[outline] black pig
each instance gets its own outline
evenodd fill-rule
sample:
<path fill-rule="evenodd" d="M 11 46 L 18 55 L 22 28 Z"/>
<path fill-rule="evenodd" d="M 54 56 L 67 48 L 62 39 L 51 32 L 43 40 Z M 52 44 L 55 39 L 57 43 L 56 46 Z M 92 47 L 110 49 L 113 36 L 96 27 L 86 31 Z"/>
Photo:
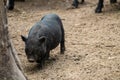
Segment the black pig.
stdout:
<path fill-rule="evenodd" d="M 78 8 L 79 2 L 78 0 L 73 0 L 73 1 L 72 5 L 76 8 Z M 81 0 L 80 4 L 83 4 L 84 2 L 84 0 Z"/>
<path fill-rule="evenodd" d="M 13 10 L 15 5 L 15 1 L 23 1 L 24 2 L 26 0 L 3 0 L 7 3 L 5 3 L 7 7 L 8 10 Z"/>
<path fill-rule="evenodd" d="M 97 0 L 99 1 L 96 9 L 95 10 L 96 13 L 101 13 L 102 11 L 102 9 L 104 5 L 103 2 L 104 4 L 104 0 Z M 111 5 L 112 3 L 116 3 L 118 1 L 116 0 L 110 0 Z"/>
<path fill-rule="evenodd" d="M 60 48 L 61 54 L 63 54 L 65 50 L 65 46 L 64 42 L 65 40 L 64 35 L 64 31 L 62 22 L 59 16 L 55 14 L 48 14 L 46 15 L 38 22 L 34 25 L 33 26 L 30 30 L 27 38 L 21 35 L 22 40 L 25 42 L 25 51 L 29 62 L 34 62 L 35 60 L 38 64 L 39 62 L 41 66 L 42 66 L 45 60 L 49 58 L 49 56 L 50 50 L 51 50 L 57 47 L 60 42 Z"/>
<path fill-rule="evenodd" d="M 6 5 L 9 10 L 13 10 L 14 6 L 14 0 L 6 0 L 7 5 L 6 3 Z"/>

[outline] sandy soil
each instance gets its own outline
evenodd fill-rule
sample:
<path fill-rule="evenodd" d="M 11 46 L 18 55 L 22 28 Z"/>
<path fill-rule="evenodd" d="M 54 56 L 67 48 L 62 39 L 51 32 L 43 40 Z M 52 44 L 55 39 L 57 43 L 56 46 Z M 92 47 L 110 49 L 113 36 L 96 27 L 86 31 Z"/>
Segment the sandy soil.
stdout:
<path fill-rule="evenodd" d="M 11 39 L 12 39 L 19 56 L 25 73 L 29 80 L 120 80 L 120 15 L 119 6 L 111 5 L 110 5 L 108 0 L 105 0 L 105 5 L 103 11 L 103 13 L 99 14 L 94 14 L 94 9 L 96 8 L 97 0 L 86 0 L 86 1 L 83 5 L 79 5 L 79 9 L 70 9 L 66 10 L 67 5 L 70 5 L 63 0 L 25 0 L 27 1 L 23 3 L 21 2 L 16 2 L 16 5 L 14 10 L 12 11 L 8 11 L 9 30 L 10 32 Z M 47 61 L 46 62 L 43 69 L 40 69 L 36 63 L 29 63 L 26 58 L 26 56 L 24 50 L 24 43 L 21 39 L 20 34 L 28 36 L 27 35 L 29 31 L 33 24 L 41 19 L 41 17 L 49 13 L 54 13 L 58 14 L 61 18 L 64 25 L 65 33 L 65 38 L 66 50 L 64 55 L 60 54 L 59 46 L 55 49 L 51 51 L 50 58 L 51 56 L 51 60 Z"/>

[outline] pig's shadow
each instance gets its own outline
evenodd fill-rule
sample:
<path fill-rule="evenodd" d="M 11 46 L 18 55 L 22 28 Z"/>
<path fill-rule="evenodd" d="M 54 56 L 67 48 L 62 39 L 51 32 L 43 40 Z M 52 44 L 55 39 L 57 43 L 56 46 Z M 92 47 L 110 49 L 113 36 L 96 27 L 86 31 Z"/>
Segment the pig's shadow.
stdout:
<path fill-rule="evenodd" d="M 36 69 L 37 67 L 40 71 L 40 69 L 45 69 L 49 66 L 55 65 L 53 64 L 56 62 L 56 58 L 52 57 L 51 57 L 47 60 L 45 60 L 45 62 L 42 66 L 39 64 L 36 65 Z"/>
<path fill-rule="evenodd" d="M 27 65 L 25 70 L 27 71 L 25 72 L 36 72 L 40 70 L 43 70 L 51 66 L 53 66 L 57 59 L 54 57 L 50 57 L 47 61 L 46 59 L 44 66 L 43 64 L 41 68 L 41 65 L 39 63 L 35 63 L 28 65 Z"/>

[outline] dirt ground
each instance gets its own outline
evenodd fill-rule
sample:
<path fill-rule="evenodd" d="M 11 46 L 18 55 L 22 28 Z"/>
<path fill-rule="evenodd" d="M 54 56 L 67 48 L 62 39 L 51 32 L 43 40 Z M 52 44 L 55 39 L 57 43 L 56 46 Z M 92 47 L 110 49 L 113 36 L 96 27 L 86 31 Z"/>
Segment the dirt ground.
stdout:
<path fill-rule="evenodd" d="M 105 5 L 103 11 L 103 13 L 97 14 L 94 13 L 97 4 L 97 0 L 86 0 L 84 4 L 80 5 L 78 9 L 70 9 L 72 8 L 67 9 L 69 4 L 63 0 L 26 0 L 26 2 L 16 2 L 15 5 L 15 9 L 12 11 L 8 11 L 9 30 L 11 38 L 12 39 L 21 61 L 25 73 L 29 80 L 120 80 L 120 12 L 119 7 L 116 3 L 116 5 L 111 5 L 109 4 L 109 0 L 105 0 Z M 28 33 L 33 24 L 40 20 L 44 15 L 50 13 L 54 13 L 58 14 L 61 18 L 64 26 L 65 32 L 65 38 L 66 50 L 64 55 L 61 55 L 60 52 L 59 46 L 55 49 L 51 51 L 50 56 L 51 60 L 45 62 L 44 68 L 40 69 L 36 63 L 29 63 L 27 60 L 24 50 L 25 46 L 23 41 L 22 41 L 20 36 L 21 34 L 27 36 Z M 120 2 L 119 0 L 117 1 Z"/>

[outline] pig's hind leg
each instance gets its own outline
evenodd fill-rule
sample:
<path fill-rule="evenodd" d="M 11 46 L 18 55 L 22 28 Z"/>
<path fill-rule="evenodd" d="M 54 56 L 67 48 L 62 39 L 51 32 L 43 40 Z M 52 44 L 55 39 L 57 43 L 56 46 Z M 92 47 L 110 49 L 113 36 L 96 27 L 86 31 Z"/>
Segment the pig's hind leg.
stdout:
<path fill-rule="evenodd" d="M 65 36 L 63 26 L 62 24 L 61 28 L 62 34 L 62 38 L 60 44 L 60 50 L 61 54 L 64 54 L 65 48 Z"/>

